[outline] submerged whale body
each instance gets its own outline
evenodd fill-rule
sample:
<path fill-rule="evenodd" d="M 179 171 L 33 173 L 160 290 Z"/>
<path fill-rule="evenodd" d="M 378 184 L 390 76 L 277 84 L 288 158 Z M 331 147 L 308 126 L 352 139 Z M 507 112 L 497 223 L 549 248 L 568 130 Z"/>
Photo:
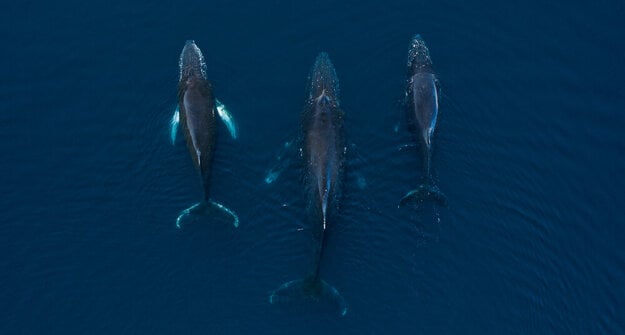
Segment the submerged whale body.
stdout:
<path fill-rule="evenodd" d="M 411 42 L 408 55 L 408 76 L 406 92 L 406 107 L 408 123 L 411 131 L 415 134 L 422 147 L 423 156 L 424 182 L 417 188 L 409 192 L 400 200 L 401 205 L 414 198 L 418 200 L 431 199 L 445 205 L 446 199 L 434 183 L 430 171 L 432 147 L 432 140 L 435 131 L 438 114 L 440 88 L 438 80 L 433 69 L 432 62 L 428 48 L 420 35 L 416 35 Z"/>
<path fill-rule="evenodd" d="M 181 53 L 179 62 L 180 74 L 178 86 L 178 113 L 174 115 L 178 120 L 185 137 L 188 150 L 193 162 L 200 174 L 204 197 L 203 201 L 181 212 L 177 219 L 176 225 L 180 228 L 181 220 L 188 215 L 202 212 L 210 205 L 216 207 L 233 217 L 234 226 L 238 226 L 238 219 L 234 213 L 222 205 L 210 200 L 210 178 L 217 137 L 216 114 L 217 105 L 213 93 L 212 87 L 206 75 L 206 65 L 202 52 L 194 42 L 190 40 L 185 45 Z"/>
<path fill-rule="evenodd" d="M 319 53 L 310 75 L 309 94 L 303 114 L 301 123 L 302 131 L 302 146 L 301 150 L 306 168 L 304 182 L 307 201 L 307 217 L 310 222 L 314 244 L 314 263 L 310 272 L 305 278 L 288 282 L 276 289 L 270 296 L 270 303 L 286 300 L 290 300 L 295 297 L 310 297 L 316 300 L 323 297 L 332 298 L 338 305 L 340 315 L 345 315 L 347 311 L 347 305 L 336 289 L 320 278 L 320 268 L 324 247 L 324 237 L 331 218 L 338 208 L 342 178 L 345 150 L 343 135 L 343 113 L 339 105 L 339 90 L 338 79 L 333 65 L 326 53 Z"/>

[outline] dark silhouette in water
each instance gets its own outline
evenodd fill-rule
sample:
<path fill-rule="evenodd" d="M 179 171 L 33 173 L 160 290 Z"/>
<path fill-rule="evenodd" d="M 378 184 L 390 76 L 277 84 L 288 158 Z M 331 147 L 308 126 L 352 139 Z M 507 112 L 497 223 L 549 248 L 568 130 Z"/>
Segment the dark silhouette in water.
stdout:
<path fill-rule="evenodd" d="M 178 87 L 178 98 L 179 118 L 186 140 L 188 150 L 195 165 L 200 173 L 204 194 L 203 201 L 182 211 L 175 222 L 179 229 L 181 221 L 186 215 L 204 212 L 209 204 L 225 212 L 233 218 L 233 224 L 238 227 L 238 219 L 236 214 L 217 202 L 211 201 L 209 197 L 210 185 L 210 177 L 216 142 L 216 104 L 211 85 L 206 76 L 206 65 L 201 51 L 193 41 L 187 41 L 182 51 L 179 62 L 180 70 L 180 77 Z"/>
<path fill-rule="evenodd" d="M 432 140 L 435 131 L 439 104 L 439 83 L 433 69 L 429 51 L 421 36 L 417 34 L 412 41 L 408 55 L 408 75 L 405 104 L 409 128 L 422 144 L 424 176 L 424 182 L 417 188 L 407 193 L 400 201 L 400 205 L 405 203 L 414 198 L 418 200 L 431 199 L 445 205 L 446 198 L 434 183 L 431 174 L 431 162 Z"/>
<path fill-rule="evenodd" d="M 310 221 L 315 246 L 314 251 L 315 256 L 312 271 L 305 278 L 285 283 L 272 293 L 270 297 L 271 303 L 281 300 L 288 300 L 293 297 L 302 296 L 311 297 L 316 300 L 322 297 L 330 297 L 336 301 L 339 307 L 341 316 L 347 313 L 347 305 L 336 289 L 320 278 L 320 266 L 324 249 L 324 240 L 330 217 L 338 208 L 346 148 L 343 141 L 343 112 L 339 106 L 339 85 L 335 70 L 327 54 L 321 52 L 317 57 L 310 76 L 309 98 L 302 117 L 302 146 L 301 150 L 305 165 L 305 175 L 304 179 L 307 201 L 307 216 Z"/>

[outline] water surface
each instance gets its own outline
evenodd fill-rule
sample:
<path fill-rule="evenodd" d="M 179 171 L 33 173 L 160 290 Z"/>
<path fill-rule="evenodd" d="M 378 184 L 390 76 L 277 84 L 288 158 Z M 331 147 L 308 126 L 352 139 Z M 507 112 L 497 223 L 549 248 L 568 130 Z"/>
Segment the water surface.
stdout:
<path fill-rule="evenodd" d="M 523 334 L 624 334 L 625 264 L 623 217 L 625 179 L 619 177 L 625 166 L 623 67 L 625 56 L 624 2 L 585 2 L 468 3 L 455 1 L 233 2 L 229 1 L 89 2 L 66 1 L 61 3 L 23 1 L 8 4 L 3 12 L 0 117 L 0 178 L 3 194 L 0 210 L 0 333 L 72 333 L 349 334 L 445 334 L 488 333 Z M 328 51 L 338 72 L 350 146 L 346 190 L 339 217 L 329 229 L 322 276 L 338 288 L 349 304 L 349 313 L 341 319 L 330 304 L 308 302 L 270 306 L 267 294 L 282 283 L 302 276 L 311 265 L 310 231 L 305 228 L 303 194 L 296 164 L 270 186 L 262 181 L 280 147 L 296 135 L 310 67 L 319 51 Z M 237 230 L 219 214 L 201 218 L 179 231 L 173 226 L 177 213 L 202 197 L 198 178 L 184 145 L 170 146 L 168 125 L 175 103 L 179 53 L 186 39 L 194 39 L 204 53 L 217 98 L 226 104 L 238 122 L 239 138 L 233 142 L 221 127 L 213 177 L 213 197 L 237 211 L 242 222 Z M 394 133 L 404 92 L 408 43 L 417 32 L 427 41 L 443 90 L 432 165 L 438 185 L 448 198 L 448 208 L 426 203 L 416 209 L 396 207 L 401 196 L 420 182 L 419 153 L 396 148 L 411 141 L 405 129 Z M 358 188 L 358 176 L 366 178 L 366 189 Z"/>

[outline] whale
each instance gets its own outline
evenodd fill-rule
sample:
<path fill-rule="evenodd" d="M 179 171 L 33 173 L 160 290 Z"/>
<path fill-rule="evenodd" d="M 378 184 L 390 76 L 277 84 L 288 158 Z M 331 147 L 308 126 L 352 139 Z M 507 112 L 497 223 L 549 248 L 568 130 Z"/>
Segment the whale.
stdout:
<path fill-rule="evenodd" d="M 203 197 L 202 201 L 182 211 L 176 221 L 176 226 L 180 229 L 183 218 L 191 214 L 198 214 L 204 212 L 210 207 L 215 207 L 232 217 L 234 226 L 238 227 L 238 218 L 235 213 L 223 205 L 210 199 L 211 174 L 214 155 L 216 149 L 218 104 L 213 94 L 213 88 L 206 74 L 206 65 L 203 54 L 193 40 L 189 40 L 185 44 L 179 59 L 179 65 L 180 73 L 177 92 L 178 100 L 178 107 L 172 120 L 173 127 L 179 127 L 184 135 L 189 154 L 199 174 L 203 192 Z M 175 132 L 172 130 L 172 138 L 175 142 Z"/>
<path fill-rule="evenodd" d="M 278 301 L 289 301 L 295 297 L 309 297 L 317 300 L 323 297 L 329 297 L 337 304 L 340 315 L 344 316 L 347 312 L 347 304 L 336 288 L 321 279 L 320 272 L 325 246 L 325 238 L 328 228 L 337 212 L 342 188 L 346 150 L 343 132 L 343 123 L 344 115 L 339 102 L 339 84 L 335 69 L 327 53 L 321 52 L 316 59 L 309 78 L 308 96 L 301 120 L 301 144 L 300 151 L 304 167 L 304 187 L 307 206 L 306 213 L 311 229 L 313 242 L 313 264 L 309 272 L 304 278 L 287 282 L 272 292 L 269 299 L 272 304 Z"/>
<path fill-rule="evenodd" d="M 405 108 L 408 127 L 419 147 L 421 147 L 423 165 L 423 181 L 417 188 L 410 191 L 400 200 L 400 206 L 412 200 L 433 200 L 444 205 L 446 201 L 446 197 L 435 184 L 431 174 L 431 162 L 433 137 L 435 133 L 438 115 L 440 94 L 440 86 L 439 81 L 434 70 L 429 50 L 421 36 L 418 34 L 413 37 L 409 48 L 407 66 L 407 80 L 405 96 Z"/>

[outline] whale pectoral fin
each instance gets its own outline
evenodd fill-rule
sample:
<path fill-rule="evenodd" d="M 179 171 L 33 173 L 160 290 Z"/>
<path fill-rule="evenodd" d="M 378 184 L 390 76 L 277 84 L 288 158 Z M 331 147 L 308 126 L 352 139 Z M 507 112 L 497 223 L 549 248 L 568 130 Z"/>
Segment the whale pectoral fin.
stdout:
<path fill-rule="evenodd" d="M 277 165 L 271 168 L 267 173 L 264 179 L 264 180 L 266 184 L 270 184 L 277 180 L 281 174 L 284 170 L 283 165 L 287 165 L 285 164 L 279 164 L 284 162 L 279 161 Z"/>
<path fill-rule="evenodd" d="M 355 175 L 356 175 L 357 185 L 360 190 L 364 190 L 367 186 L 367 183 L 366 179 L 362 173 L 358 172 L 356 172 Z"/>
<path fill-rule="evenodd" d="M 395 100 L 393 107 L 397 112 L 397 118 L 395 123 L 393 126 L 393 132 L 395 133 L 399 133 L 400 129 L 402 128 L 405 117 L 405 110 L 407 103 L 407 97 L 405 96 L 400 99 Z"/>
<path fill-rule="evenodd" d="M 276 156 L 276 162 L 267 172 L 265 176 L 264 180 L 266 184 L 270 184 L 277 180 L 282 173 L 288 168 L 291 163 L 292 159 L 291 153 L 295 150 L 295 140 L 290 140 L 292 141 L 285 142 L 280 150 Z"/>
<path fill-rule="evenodd" d="M 172 116 L 170 123 L 170 135 L 172 143 L 172 145 L 176 145 L 176 139 L 178 131 L 180 118 L 179 113 L 179 108 L 177 104 L 176 107 Z"/>
<path fill-rule="evenodd" d="M 226 106 L 216 99 L 216 111 L 220 118 L 224 123 L 227 128 L 232 139 L 237 139 L 237 129 L 236 124 L 234 119 L 230 113 L 227 109 Z"/>
<path fill-rule="evenodd" d="M 356 184 L 360 190 L 364 190 L 367 186 L 367 181 L 364 174 L 362 172 L 361 166 L 366 166 L 367 161 L 357 146 L 352 142 L 349 146 L 344 148 L 344 153 L 347 157 L 351 167 L 354 168 L 349 170 L 348 175 L 351 180 L 352 176 L 355 180 Z"/>
<path fill-rule="evenodd" d="M 400 128 L 400 122 L 398 122 L 400 121 L 396 122 L 393 128 L 394 133 L 398 133 Z"/>

